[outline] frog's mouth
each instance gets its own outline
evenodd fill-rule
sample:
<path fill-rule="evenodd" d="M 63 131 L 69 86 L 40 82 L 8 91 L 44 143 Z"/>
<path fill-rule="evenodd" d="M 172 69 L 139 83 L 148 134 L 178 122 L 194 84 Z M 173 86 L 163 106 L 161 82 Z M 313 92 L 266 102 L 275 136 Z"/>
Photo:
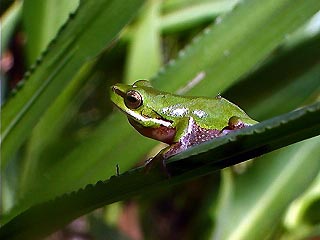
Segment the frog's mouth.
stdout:
<path fill-rule="evenodd" d="M 127 111 L 121 110 L 128 114 L 128 118 L 133 119 L 131 120 L 138 122 L 136 123 L 143 122 L 149 122 L 158 125 L 166 127 L 170 127 L 172 126 L 172 122 L 161 118 L 150 118 L 136 112 L 129 109 L 125 110 Z"/>
<path fill-rule="evenodd" d="M 111 99 L 114 105 L 123 112 L 127 115 L 127 117 L 138 123 L 140 122 L 144 122 L 148 125 L 152 126 L 153 125 L 158 125 L 166 127 L 172 127 L 172 122 L 162 118 L 159 114 L 155 112 L 158 117 L 156 118 L 151 118 L 140 113 L 125 106 L 123 99 L 124 99 L 126 95 L 125 92 L 120 89 L 116 86 L 112 86 L 111 90 L 112 90 L 114 94 L 111 94 Z"/>
<path fill-rule="evenodd" d="M 170 127 L 172 126 L 172 122 L 164 119 L 159 115 L 161 117 L 157 118 L 150 118 L 141 114 L 138 113 L 130 109 L 126 108 L 124 109 L 114 102 L 113 103 L 118 109 L 126 114 L 128 118 L 129 118 L 133 121 L 138 122 L 136 123 L 143 122 L 147 122 L 166 127 Z"/>

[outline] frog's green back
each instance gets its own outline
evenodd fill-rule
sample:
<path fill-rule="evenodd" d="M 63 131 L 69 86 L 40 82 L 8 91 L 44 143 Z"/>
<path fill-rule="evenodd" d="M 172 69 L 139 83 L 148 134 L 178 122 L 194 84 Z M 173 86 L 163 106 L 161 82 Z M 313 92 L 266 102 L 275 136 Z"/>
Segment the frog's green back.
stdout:
<path fill-rule="evenodd" d="M 143 93 L 144 99 L 144 105 L 147 107 L 152 109 L 164 118 L 174 122 L 179 119 L 186 117 L 193 117 L 193 118 L 197 124 L 204 128 L 211 129 L 218 129 L 220 130 L 228 125 L 229 119 L 234 116 L 238 117 L 246 124 L 251 125 L 257 123 L 257 122 L 251 119 L 244 111 L 234 104 L 219 96 L 214 98 L 198 97 L 181 96 L 159 91 L 153 88 L 150 88 Z"/>

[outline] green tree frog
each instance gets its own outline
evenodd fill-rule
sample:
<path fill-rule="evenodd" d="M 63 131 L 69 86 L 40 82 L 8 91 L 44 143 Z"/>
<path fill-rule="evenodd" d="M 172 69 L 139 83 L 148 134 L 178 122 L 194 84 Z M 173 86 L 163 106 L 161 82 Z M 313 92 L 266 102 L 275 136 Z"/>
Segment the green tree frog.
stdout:
<path fill-rule="evenodd" d="M 152 87 L 149 81 L 145 80 L 138 80 L 133 85 L 117 84 L 111 87 L 111 100 L 122 112 L 126 114 L 130 124 L 141 134 L 145 136 L 168 144 L 169 146 L 160 151 L 156 156 L 147 162 L 147 167 L 153 162 L 161 161 L 164 168 L 166 159 L 192 146 L 226 134 L 232 131 L 246 127 L 258 123 L 252 119 L 239 107 L 220 96 L 214 98 L 200 97 L 182 96 L 160 91 Z"/>

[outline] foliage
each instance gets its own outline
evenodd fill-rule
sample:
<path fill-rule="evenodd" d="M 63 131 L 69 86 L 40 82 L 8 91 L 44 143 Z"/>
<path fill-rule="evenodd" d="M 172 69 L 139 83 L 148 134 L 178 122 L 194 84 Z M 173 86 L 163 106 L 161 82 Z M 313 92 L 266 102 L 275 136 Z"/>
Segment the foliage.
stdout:
<path fill-rule="evenodd" d="M 319 158 L 319 130 L 320 22 L 319 18 L 320 2 L 316 0 L 295 1 L 285 0 L 268 0 L 263 2 L 256 0 L 235 1 L 219 0 L 194 1 L 188 0 L 150 0 L 145 2 L 137 0 L 60 1 L 59 5 L 49 0 L 39 0 L 36 9 L 32 8 L 34 1 L 15 2 L 1 18 L 3 35 L 8 39 L 0 47 L 15 59 L 23 54 L 28 71 L 16 85 L 15 73 L 25 70 L 15 64 L 2 78 L 1 83 L 6 92 L 2 100 L 1 129 L 2 223 L 6 223 L 0 230 L 1 239 L 38 238 L 49 234 L 76 218 L 99 207 L 140 194 L 142 199 L 134 201 L 141 215 L 131 214 L 136 223 L 130 226 L 148 239 L 181 239 L 186 236 L 199 239 L 254 239 L 258 238 L 300 239 L 319 235 L 320 221 L 318 211 L 320 205 L 319 182 L 320 165 Z M 125 173 L 138 162 L 147 158 L 146 153 L 155 146 L 155 141 L 143 138 L 131 129 L 124 116 L 112 108 L 108 96 L 110 86 L 117 81 L 133 82 L 137 78 L 150 78 L 155 87 L 163 90 L 191 95 L 214 96 L 220 93 L 239 105 L 261 123 L 252 127 L 195 147 L 169 160 L 168 166 L 172 173 L 172 178 L 168 179 L 157 170 L 145 175 L 139 167 Z M 118 227 L 113 226 L 110 216 L 100 219 L 99 231 L 95 231 L 94 214 L 87 218 L 93 225 L 90 233 L 94 236 L 100 231 L 114 238 L 124 233 L 133 239 L 140 239 L 127 232 L 120 223 L 123 216 L 119 213 L 111 217 L 119 222 Z M 253 157 L 259 157 L 239 173 L 239 166 L 222 170 L 220 176 L 217 171 Z M 21 32 L 26 35 L 26 43 L 14 41 Z M 118 163 L 123 174 L 109 178 L 116 173 Z M 158 219 L 165 219 L 165 224 L 152 224 Z M 164 205 L 171 213 L 159 211 Z M 14 52 L 16 48 L 21 48 L 19 55 Z M 123 211 L 130 205 L 123 203 Z M 116 208 L 112 204 L 106 211 Z M 304 106 L 301 110 L 287 113 Z M 286 148 L 266 154 L 282 147 Z M 305 142 L 295 143 L 313 137 Z"/>

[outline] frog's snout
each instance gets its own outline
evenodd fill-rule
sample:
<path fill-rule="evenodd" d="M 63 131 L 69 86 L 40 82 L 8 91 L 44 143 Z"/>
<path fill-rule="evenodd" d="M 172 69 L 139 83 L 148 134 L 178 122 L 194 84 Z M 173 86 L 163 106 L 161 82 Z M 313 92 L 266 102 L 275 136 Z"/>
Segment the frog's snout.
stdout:
<path fill-rule="evenodd" d="M 111 87 L 111 91 L 115 93 L 116 93 L 117 90 L 120 90 L 114 85 L 112 86 Z"/>
<path fill-rule="evenodd" d="M 117 94 L 120 95 L 119 91 L 120 92 L 121 92 L 119 88 L 115 85 L 113 85 L 112 87 L 111 85 L 111 90 L 112 92 Z"/>
<path fill-rule="evenodd" d="M 122 96 L 120 97 L 124 98 L 126 94 L 125 92 L 121 90 L 121 88 L 116 85 L 114 85 L 111 87 L 111 91 L 117 95 Z"/>

